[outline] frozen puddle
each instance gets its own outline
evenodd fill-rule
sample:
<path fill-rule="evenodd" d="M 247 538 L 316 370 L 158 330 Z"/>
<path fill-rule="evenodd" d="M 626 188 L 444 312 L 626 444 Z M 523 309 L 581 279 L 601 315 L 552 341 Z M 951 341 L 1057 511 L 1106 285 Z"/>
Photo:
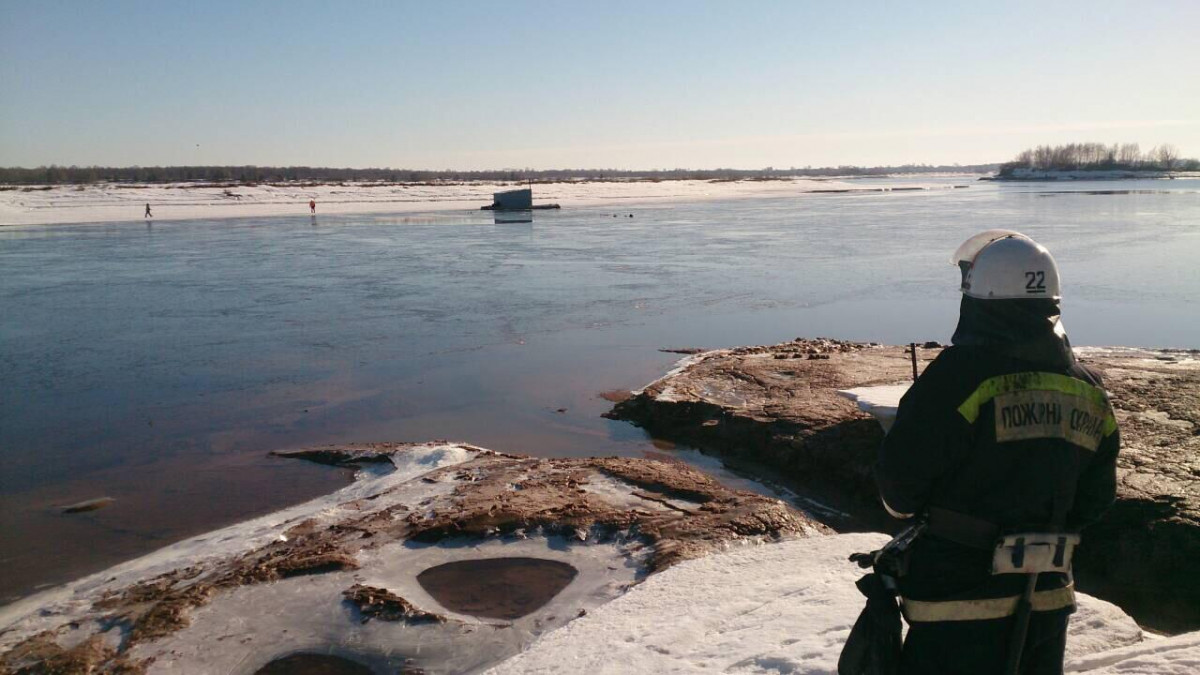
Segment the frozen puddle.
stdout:
<path fill-rule="evenodd" d="M 374 671 L 367 667 L 354 661 L 339 656 L 320 654 L 301 653 L 287 656 L 274 660 L 258 670 L 254 675 L 374 675 Z"/>
<path fill-rule="evenodd" d="M 421 587 L 444 607 L 456 612 L 482 618 L 513 620 L 526 616 L 547 604 L 574 580 L 578 573 L 577 568 L 562 562 L 544 559 L 507 557 L 476 560 L 454 561 L 425 570 L 416 577 Z"/>

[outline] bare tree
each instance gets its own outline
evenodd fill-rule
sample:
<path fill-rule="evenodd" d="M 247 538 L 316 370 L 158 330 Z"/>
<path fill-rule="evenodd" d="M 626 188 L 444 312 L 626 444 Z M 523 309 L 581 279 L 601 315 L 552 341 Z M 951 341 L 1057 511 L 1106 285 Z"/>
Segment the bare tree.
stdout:
<path fill-rule="evenodd" d="M 1154 151 L 1153 158 L 1160 168 L 1167 171 L 1173 171 L 1179 162 L 1179 154 L 1177 150 L 1173 145 L 1165 144 L 1160 146 Z"/>
<path fill-rule="evenodd" d="M 1021 167 L 1039 170 L 1079 170 L 1118 169 L 1133 170 L 1144 168 L 1172 171 L 1184 167 L 1189 167 L 1199 160 L 1186 160 L 1181 158 L 1176 147 L 1169 145 L 1156 146 L 1146 153 L 1142 153 L 1138 144 L 1128 143 L 1107 145 L 1093 142 L 1063 144 L 1055 146 L 1041 145 L 1020 152 L 1013 161 L 1002 165 L 1002 173 Z"/>
<path fill-rule="evenodd" d="M 1139 163 L 1141 159 L 1140 146 L 1136 143 L 1125 143 L 1120 145 L 1117 155 L 1117 163 L 1121 165 L 1133 166 Z"/>

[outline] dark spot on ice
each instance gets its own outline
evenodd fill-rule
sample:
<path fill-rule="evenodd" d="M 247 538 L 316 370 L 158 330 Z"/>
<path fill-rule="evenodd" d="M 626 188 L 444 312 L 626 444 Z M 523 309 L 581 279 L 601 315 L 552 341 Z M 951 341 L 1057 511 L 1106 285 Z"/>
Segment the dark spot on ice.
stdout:
<path fill-rule="evenodd" d="M 443 606 L 454 612 L 485 618 L 512 620 L 528 615 L 545 605 L 571 583 L 579 572 L 573 566 L 559 561 L 532 558 L 513 557 L 456 561 L 427 569 L 418 575 L 417 580 L 424 589 Z"/>
<path fill-rule="evenodd" d="M 256 671 L 255 675 L 375 675 L 375 671 L 361 664 L 343 657 L 325 654 L 297 653 L 273 660 Z M 421 671 L 409 670 L 401 670 L 402 673 L 418 673 Z"/>

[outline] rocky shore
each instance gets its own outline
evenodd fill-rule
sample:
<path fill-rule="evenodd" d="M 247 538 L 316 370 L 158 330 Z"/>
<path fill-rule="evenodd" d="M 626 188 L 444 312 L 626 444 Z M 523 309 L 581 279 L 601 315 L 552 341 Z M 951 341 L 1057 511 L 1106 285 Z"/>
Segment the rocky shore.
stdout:
<path fill-rule="evenodd" d="M 635 422 L 655 436 L 775 470 L 785 479 L 838 504 L 843 514 L 822 519 L 842 531 L 885 529 L 890 526 L 877 500 L 871 469 L 883 432 L 879 424 L 838 390 L 907 383 L 912 377 L 911 355 L 905 347 L 816 339 L 799 339 L 779 345 L 725 349 L 696 354 L 682 361 L 677 369 L 616 406 L 610 416 Z M 1200 628 L 1200 577 L 1193 573 L 1200 558 L 1200 353 L 1192 351 L 1086 348 L 1078 350 L 1079 358 L 1103 372 L 1122 432 L 1117 503 L 1101 522 L 1088 530 L 1076 564 L 1079 588 L 1121 605 L 1145 626 L 1169 632 Z M 935 345 L 917 349 L 919 369 L 940 352 Z"/>

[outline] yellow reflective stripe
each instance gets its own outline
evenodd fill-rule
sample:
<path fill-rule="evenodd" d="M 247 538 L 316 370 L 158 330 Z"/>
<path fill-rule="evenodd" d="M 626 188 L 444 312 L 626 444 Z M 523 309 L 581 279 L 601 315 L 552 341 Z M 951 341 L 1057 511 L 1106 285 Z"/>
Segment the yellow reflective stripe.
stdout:
<path fill-rule="evenodd" d="M 958 407 L 958 411 L 968 423 L 974 423 L 978 418 L 980 408 L 999 395 L 1010 392 L 1034 390 L 1055 391 L 1083 398 L 1107 412 L 1102 428 L 1103 434 L 1107 436 L 1114 432 L 1117 426 L 1106 395 L 1103 390 L 1078 379 L 1065 375 L 1041 372 L 1023 372 L 994 377 L 983 381 L 971 395 Z"/>
<path fill-rule="evenodd" d="M 1114 416 L 1110 409 L 1103 422 L 1102 431 L 1104 436 L 1108 436 L 1117 430 L 1117 424 Z"/>
<path fill-rule="evenodd" d="M 976 621 L 1004 618 L 1015 614 L 1021 596 L 1011 596 L 1002 598 L 938 601 L 923 601 L 901 598 L 903 614 L 908 622 Z M 1072 584 L 1062 588 L 1035 592 L 1031 599 L 1032 611 L 1052 611 L 1075 606 L 1075 598 Z"/>

